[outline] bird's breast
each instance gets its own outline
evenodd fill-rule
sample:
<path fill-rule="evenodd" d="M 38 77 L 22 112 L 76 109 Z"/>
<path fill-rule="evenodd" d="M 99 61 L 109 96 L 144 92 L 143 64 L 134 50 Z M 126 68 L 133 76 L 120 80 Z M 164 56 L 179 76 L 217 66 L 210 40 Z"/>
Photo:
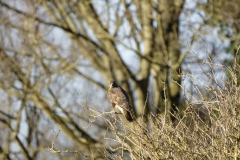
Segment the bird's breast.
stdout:
<path fill-rule="evenodd" d="M 116 106 L 120 112 L 124 114 L 124 109 L 121 107 L 117 105 Z"/>

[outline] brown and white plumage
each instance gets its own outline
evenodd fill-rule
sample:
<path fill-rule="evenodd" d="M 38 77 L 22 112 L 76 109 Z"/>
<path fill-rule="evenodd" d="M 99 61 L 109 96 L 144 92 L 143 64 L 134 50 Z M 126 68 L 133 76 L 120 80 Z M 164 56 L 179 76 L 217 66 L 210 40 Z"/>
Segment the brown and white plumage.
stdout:
<path fill-rule="evenodd" d="M 130 122 L 134 120 L 133 115 L 134 117 L 132 107 L 128 96 L 125 90 L 121 88 L 121 87 L 117 85 L 115 81 L 110 81 L 110 83 L 108 93 L 108 99 L 109 99 L 111 103 L 113 108 L 116 106 L 124 115 L 129 122 L 130 120 Z"/>

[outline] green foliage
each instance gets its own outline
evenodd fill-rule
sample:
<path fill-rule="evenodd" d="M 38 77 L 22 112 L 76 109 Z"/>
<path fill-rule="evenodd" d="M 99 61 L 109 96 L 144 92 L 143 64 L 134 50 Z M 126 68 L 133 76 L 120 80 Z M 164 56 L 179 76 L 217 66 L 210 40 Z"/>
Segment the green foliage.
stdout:
<path fill-rule="evenodd" d="M 224 64 L 229 67 L 233 67 L 233 60 L 236 60 L 237 64 L 240 64 L 240 55 L 236 54 L 240 44 L 240 13 L 239 8 L 240 0 L 234 0 L 228 1 L 220 0 L 209 0 L 206 2 L 198 3 L 198 6 L 199 10 L 204 11 L 205 15 L 205 20 L 206 26 L 210 26 L 210 27 L 218 29 L 218 34 L 221 39 L 226 42 L 226 41 L 229 42 L 229 46 L 227 47 L 225 52 L 230 54 L 235 58 L 231 59 L 228 59 L 224 60 Z M 227 72 L 228 77 L 232 80 L 231 74 Z M 220 46 L 216 46 L 216 48 L 221 48 L 221 44 Z M 239 77 L 240 73 L 236 72 Z"/>
<path fill-rule="evenodd" d="M 211 0 L 202 3 L 198 3 L 198 8 L 205 13 L 205 19 L 206 25 L 210 26 L 211 27 L 216 28 L 220 31 L 218 33 L 220 38 L 224 40 L 228 40 L 230 43 L 229 47 L 227 48 L 227 52 L 233 55 L 236 53 L 237 49 L 240 44 L 240 23 L 239 21 L 240 17 L 240 13 L 239 8 L 240 0 L 225 1 L 221 0 L 222 1 L 216 0 Z M 228 64 L 230 63 L 225 63 Z"/>

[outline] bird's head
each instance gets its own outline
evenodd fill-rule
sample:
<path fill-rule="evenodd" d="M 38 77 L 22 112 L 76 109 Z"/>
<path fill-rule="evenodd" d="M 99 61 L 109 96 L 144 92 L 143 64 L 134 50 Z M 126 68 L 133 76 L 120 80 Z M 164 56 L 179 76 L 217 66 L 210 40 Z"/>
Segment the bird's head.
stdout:
<path fill-rule="evenodd" d="M 117 83 L 113 80 L 111 80 L 109 84 L 110 89 L 112 87 L 118 87 Z"/>

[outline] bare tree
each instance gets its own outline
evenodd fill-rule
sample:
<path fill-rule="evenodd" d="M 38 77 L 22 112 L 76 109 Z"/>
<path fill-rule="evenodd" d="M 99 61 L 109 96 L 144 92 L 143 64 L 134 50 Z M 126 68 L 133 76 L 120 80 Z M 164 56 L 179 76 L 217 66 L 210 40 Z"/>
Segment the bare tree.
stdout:
<path fill-rule="evenodd" d="M 81 110 L 78 99 L 73 99 L 79 91 L 75 91 L 76 78 L 81 77 L 105 92 L 108 87 L 108 82 L 112 79 L 116 80 L 130 95 L 137 117 L 144 116 L 147 123 L 149 113 L 159 114 L 163 113 L 169 121 L 175 122 L 175 114 L 182 110 L 180 98 L 181 75 L 182 71 L 181 66 L 193 43 L 197 41 L 204 33 L 202 29 L 207 21 L 200 21 L 198 26 L 191 28 L 192 34 L 188 37 L 189 43 L 183 47 L 180 43 L 181 34 L 186 31 L 180 29 L 181 15 L 194 12 L 184 8 L 185 0 L 165 1 L 136 0 L 129 1 L 121 0 L 116 1 L 72 0 L 68 1 L 46 0 L 35 1 L 27 0 L 13 1 L 0 1 L 1 9 L 0 56 L 1 60 L 0 67 L 1 71 L 0 76 L 1 99 L 0 120 L 1 127 L 5 127 L 0 132 L 4 135 L 1 140 L 5 142 L 0 147 L 3 158 L 8 159 L 15 157 L 19 159 L 44 159 L 41 148 L 52 143 L 49 123 L 58 124 L 65 135 L 57 146 L 62 147 L 69 138 L 72 142 L 73 150 L 78 150 L 80 157 L 105 158 L 104 150 L 112 150 L 102 138 L 102 131 L 108 132 L 106 123 L 101 121 L 97 122 L 95 116 L 90 124 L 95 125 L 96 135 L 83 127 L 88 121 L 88 115 L 92 113 L 91 107 L 84 103 Z M 151 88 L 151 101 L 146 104 L 147 94 Z M 15 153 L 11 146 L 12 142 L 18 145 Z M 99 104 L 97 108 L 105 108 Z M 61 158 L 66 155 L 57 154 Z"/>
<path fill-rule="evenodd" d="M 179 23 L 179 16 L 182 10 L 184 1 L 176 1 L 173 3 L 166 1 L 158 2 L 142 1 L 144 2 L 132 1 L 130 4 L 124 1 L 114 2 L 69 1 L 69 3 L 53 1 L 41 1 L 41 3 L 35 4 L 34 13 L 20 10 L 6 3 L 1 2 L 3 6 L 27 18 L 32 19 L 36 23 L 46 26 L 56 27 L 63 30 L 70 38 L 71 42 L 78 47 L 80 52 L 102 76 L 107 83 L 111 79 L 117 79 L 122 85 L 129 92 L 134 103 L 137 116 L 148 113 L 150 107 L 143 108 L 148 87 L 153 83 L 154 91 L 154 105 L 158 107 L 162 113 L 165 109 L 163 99 L 169 99 L 167 106 L 168 111 L 179 104 L 180 80 L 181 64 L 185 55 L 180 56 L 179 33 L 178 27 Z M 133 58 L 137 59 L 139 68 L 133 71 L 132 66 L 128 66 L 122 57 L 129 53 L 127 52 L 131 52 L 135 54 Z M 77 67 L 73 68 L 75 72 L 92 82 L 105 89 L 104 84 L 86 75 L 78 70 Z M 39 12 L 44 12 L 44 17 L 39 15 Z M 98 5 L 103 6 L 105 9 L 99 9 Z M 136 92 L 136 99 L 132 98 Z M 153 77 L 153 82 L 148 78 Z M 121 46 L 125 50 L 119 50 Z M 131 83 L 134 85 L 130 90 Z M 119 53 L 123 51 L 127 53 Z"/>

